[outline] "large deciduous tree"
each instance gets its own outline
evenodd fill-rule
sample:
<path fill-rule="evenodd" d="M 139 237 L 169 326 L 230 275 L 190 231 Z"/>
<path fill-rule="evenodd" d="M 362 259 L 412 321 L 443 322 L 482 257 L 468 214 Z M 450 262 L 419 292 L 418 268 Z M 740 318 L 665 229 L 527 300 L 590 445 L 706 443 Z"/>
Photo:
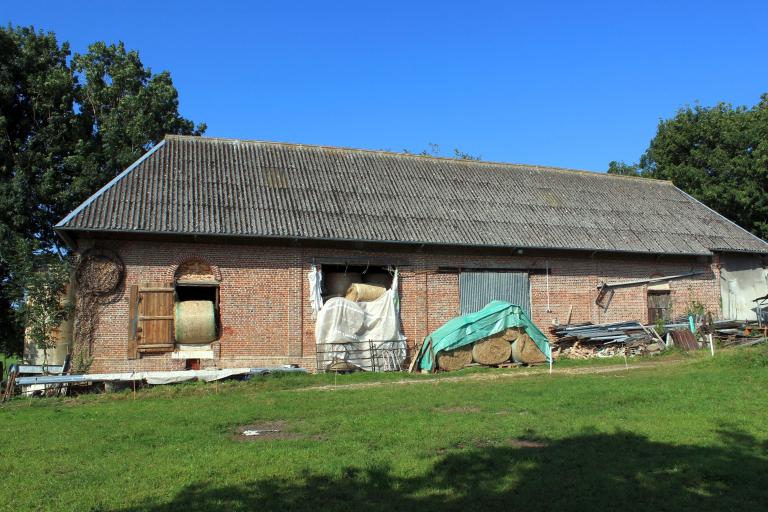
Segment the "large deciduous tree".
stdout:
<path fill-rule="evenodd" d="M 694 106 L 680 109 L 673 118 L 660 121 L 656 134 L 637 165 L 628 165 L 621 162 L 611 162 L 608 173 L 636 175 L 672 181 L 675 185 L 730 219 L 764 239 L 768 239 L 768 94 L 764 94 L 757 105 L 750 107 L 737 107 L 724 103 L 712 107 Z"/>
<path fill-rule="evenodd" d="M 169 133 L 201 135 L 206 128 L 180 116 L 178 109 L 178 94 L 168 72 L 154 73 L 142 64 L 137 52 L 126 50 L 123 44 L 93 43 L 85 53 L 72 55 L 68 43 L 59 43 L 53 33 L 38 31 L 31 27 L 8 27 L 0 29 L 0 352 L 19 352 L 24 322 L 22 304 L 36 288 L 51 289 L 30 284 L 39 282 L 41 273 L 47 275 L 52 255 L 59 252 L 59 242 L 52 229 L 56 222 Z"/>

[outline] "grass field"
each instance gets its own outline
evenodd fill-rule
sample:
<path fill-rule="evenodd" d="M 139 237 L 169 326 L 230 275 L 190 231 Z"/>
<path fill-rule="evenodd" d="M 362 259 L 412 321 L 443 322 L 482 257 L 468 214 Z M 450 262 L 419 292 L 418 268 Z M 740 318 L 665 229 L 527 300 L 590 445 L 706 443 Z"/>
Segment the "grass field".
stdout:
<path fill-rule="evenodd" d="M 364 375 L 338 376 L 274 376 L 246 383 L 196 384 L 160 387 L 138 392 L 135 400 L 130 392 L 59 399 L 17 399 L 0 408 L 0 509 L 15 510 L 203 511 L 208 510 L 347 510 L 351 511 L 536 510 L 574 511 L 579 510 L 766 510 L 768 496 L 768 349 L 759 348 L 719 353 L 716 358 L 682 355 L 626 370 L 623 366 L 561 367 L 552 375 L 542 370 L 477 370 L 441 376 Z M 281 430 L 276 439 L 239 440 L 236 429 L 249 424 Z"/>

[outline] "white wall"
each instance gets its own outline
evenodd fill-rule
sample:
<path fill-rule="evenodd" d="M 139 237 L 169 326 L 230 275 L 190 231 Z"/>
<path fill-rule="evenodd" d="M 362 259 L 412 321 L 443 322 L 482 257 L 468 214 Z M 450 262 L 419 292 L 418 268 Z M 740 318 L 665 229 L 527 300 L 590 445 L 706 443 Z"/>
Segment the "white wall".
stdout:
<path fill-rule="evenodd" d="M 768 294 L 768 272 L 761 257 L 746 255 L 742 256 L 730 255 L 721 257 L 721 294 L 723 313 L 724 318 L 738 320 L 757 320 L 755 299 Z M 768 310 L 764 309 L 763 317 L 768 316 Z"/>

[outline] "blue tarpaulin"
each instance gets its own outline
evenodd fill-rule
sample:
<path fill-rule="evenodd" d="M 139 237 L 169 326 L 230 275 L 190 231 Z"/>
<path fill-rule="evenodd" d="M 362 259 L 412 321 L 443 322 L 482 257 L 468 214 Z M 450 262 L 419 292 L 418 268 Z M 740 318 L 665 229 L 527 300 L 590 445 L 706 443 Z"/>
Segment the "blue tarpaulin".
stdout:
<path fill-rule="evenodd" d="M 551 362 L 551 349 L 547 338 L 528 317 L 521 307 L 508 302 L 500 301 L 492 301 L 478 312 L 464 315 L 454 318 L 427 336 L 424 341 L 419 355 L 420 359 L 420 369 L 430 371 L 434 368 L 433 354 L 435 358 L 439 352 L 453 350 L 515 327 L 524 328 L 526 332 L 545 356 L 548 362 Z"/>

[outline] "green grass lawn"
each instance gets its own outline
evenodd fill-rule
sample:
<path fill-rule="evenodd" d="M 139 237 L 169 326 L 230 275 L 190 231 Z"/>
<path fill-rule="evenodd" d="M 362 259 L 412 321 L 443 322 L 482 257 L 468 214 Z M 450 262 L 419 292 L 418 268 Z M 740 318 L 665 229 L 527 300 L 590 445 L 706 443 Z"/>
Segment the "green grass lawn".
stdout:
<path fill-rule="evenodd" d="M 130 392 L 57 399 L 17 399 L 0 408 L 0 509 L 8 510 L 206 511 L 211 510 L 347 510 L 351 511 L 538 510 L 570 511 L 593 510 L 767 510 L 768 487 L 768 350 L 764 347 L 720 352 L 714 360 L 705 355 L 665 358 L 653 366 L 627 370 L 599 365 L 594 375 L 581 365 L 550 374 L 543 368 L 522 376 L 520 370 L 475 370 L 440 376 L 367 375 L 273 376 L 245 383 L 197 384 L 160 387 L 138 392 L 135 400 Z M 244 424 L 277 425 L 285 439 L 241 441 L 234 434 Z"/>

